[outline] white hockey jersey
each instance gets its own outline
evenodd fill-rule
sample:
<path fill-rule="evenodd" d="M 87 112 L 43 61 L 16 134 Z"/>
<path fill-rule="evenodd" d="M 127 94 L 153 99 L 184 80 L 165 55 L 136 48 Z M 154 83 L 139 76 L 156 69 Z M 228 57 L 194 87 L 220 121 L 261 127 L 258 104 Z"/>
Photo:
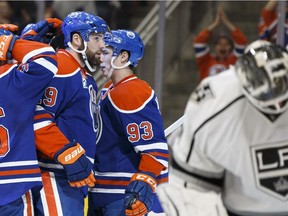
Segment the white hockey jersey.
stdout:
<path fill-rule="evenodd" d="M 185 119 L 181 132 L 172 144 L 173 159 L 178 166 L 178 168 L 190 176 L 197 175 L 208 179 L 224 180 L 221 191 L 224 204 L 228 211 L 237 215 L 261 216 L 265 215 L 269 216 L 288 215 L 288 110 L 279 116 L 267 116 L 255 108 L 241 92 L 241 86 L 233 67 L 218 75 L 204 79 L 192 94 L 185 109 Z M 185 180 L 190 181 L 191 177 Z"/>

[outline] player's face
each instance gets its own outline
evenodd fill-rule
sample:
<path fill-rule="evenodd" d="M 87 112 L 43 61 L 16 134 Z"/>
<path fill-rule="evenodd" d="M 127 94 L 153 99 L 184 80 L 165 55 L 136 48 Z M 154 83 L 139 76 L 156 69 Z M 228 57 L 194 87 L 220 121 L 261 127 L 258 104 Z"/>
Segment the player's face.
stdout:
<path fill-rule="evenodd" d="M 101 61 L 100 66 L 101 70 L 104 76 L 107 77 L 110 71 L 112 66 L 111 67 L 111 62 L 113 51 L 114 50 L 110 47 L 104 47 L 103 49 L 102 47 L 100 58 L 100 63 Z"/>
<path fill-rule="evenodd" d="M 91 66 L 99 66 L 100 64 L 100 57 L 101 51 L 104 47 L 103 36 L 105 35 L 96 33 L 91 33 L 89 36 L 89 40 L 87 44 L 87 48 L 86 53 L 88 61 Z"/>
<path fill-rule="evenodd" d="M 232 50 L 232 47 L 228 40 L 225 38 L 221 38 L 221 40 L 220 38 L 215 46 L 215 52 L 217 57 L 221 60 L 223 60 L 227 58 L 230 54 Z"/>

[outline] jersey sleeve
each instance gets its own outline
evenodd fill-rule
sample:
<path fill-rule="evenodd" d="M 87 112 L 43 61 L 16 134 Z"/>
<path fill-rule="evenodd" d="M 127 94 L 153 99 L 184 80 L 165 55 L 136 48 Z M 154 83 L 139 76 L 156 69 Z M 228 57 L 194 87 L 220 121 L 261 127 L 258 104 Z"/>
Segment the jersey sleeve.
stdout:
<path fill-rule="evenodd" d="M 55 77 L 49 85 L 45 90 L 42 98 L 41 99 L 40 104 L 36 110 L 34 118 L 34 129 L 36 146 L 38 151 L 51 158 L 53 158 L 55 153 L 73 140 L 68 139 L 68 134 L 62 130 L 54 117 L 62 113 L 71 102 L 77 93 L 77 88 L 72 78 L 66 77 L 65 80 L 61 78 Z M 72 86 L 70 88 L 66 86 Z M 70 116 L 64 116 L 68 118 Z M 64 119 L 63 113 L 62 115 Z"/>
<path fill-rule="evenodd" d="M 220 176 L 223 171 L 222 167 L 214 163 L 206 155 L 207 152 L 205 152 L 206 146 L 205 139 L 200 139 L 202 138 L 197 137 L 197 130 L 204 122 L 200 117 L 203 109 L 204 111 L 205 109 L 203 105 L 199 106 L 198 102 L 196 102 L 194 97 L 192 94 L 186 106 L 184 114 L 185 115 L 181 134 L 180 132 L 179 137 L 173 145 L 173 155 L 183 166 L 187 166 L 183 169 L 188 169 L 200 175 L 205 172 L 206 174 L 210 173 L 211 176 Z M 200 118 L 196 119 L 198 115 Z"/>
<path fill-rule="evenodd" d="M 59 64 L 59 68 L 58 72 L 46 88 L 43 93 L 43 95 L 35 112 L 34 121 L 34 127 L 35 139 L 37 150 L 44 154 L 46 156 L 53 158 L 54 154 L 59 150 L 69 143 L 73 141 L 73 139 L 69 139 L 66 130 L 66 135 L 62 128 L 55 117 L 60 118 L 59 116 L 61 113 L 61 118 L 69 118 L 67 111 L 67 107 L 70 107 L 74 100 L 76 100 L 78 94 L 82 84 L 81 81 L 81 73 L 79 68 L 77 64 L 69 59 L 69 56 L 62 52 L 57 53 L 57 59 Z M 68 65 L 64 62 L 68 62 L 69 60 L 70 64 Z M 65 114 L 63 113 L 65 110 Z"/>
<path fill-rule="evenodd" d="M 50 62 L 54 62 L 55 63 L 57 58 L 54 49 L 50 46 L 46 44 L 37 42 L 20 39 L 16 41 L 12 51 L 12 57 L 18 62 L 26 63 L 27 62 L 40 58 L 49 59 Z M 55 70 L 54 74 L 57 72 Z"/>
<path fill-rule="evenodd" d="M 205 110 L 201 105 L 198 109 L 198 104 L 194 100 L 192 96 L 188 102 L 185 111 L 185 117 L 183 127 L 183 132 L 181 135 L 179 142 L 180 146 L 185 145 L 185 149 L 188 151 L 185 155 L 185 150 L 180 150 L 185 157 L 188 164 L 187 164 L 195 173 L 209 177 L 221 177 L 223 172 L 224 171 L 222 167 L 212 161 L 209 157 L 207 153 L 207 147 L 208 143 L 205 143 L 205 140 L 198 136 L 197 130 L 201 125 L 195 125 L 192 120 L 197 118 L 198 110 L 201 106 Z M 174 153 L 175 151 L 175 146 L 174 147 Z"/>
<path fill-rule="evenodd" d="M 211 32 L 207 29 L 205 29 L 200 32 L 199 33 L 194 39 L 194 48 L 196 56 L 197 61 L 200 63 L 202 62 L 206 55 L 209 55 L 210 51 L 209 45 L 208 44 L 211 36 Z"/>
<path fill-rule="evenodd" d="M 37 105 L 35 112 L 34 121 L 34 131 L 36 147 L 37 151 L 38 151 L 47 156 L 50 158 L 53 158 L 54 154 L 59 150 L 69 143 L 69 141 L 60 130 L 54 122 L 54 114 L 46 110 L 41 106 Z"/>
<path fill-rule="evenodd" d="M 258 35 L 259 39 L 266 40 L 271 40 L 271 37 L 276 33 L 277 19 L 277 15 L 275 11 L 276 10 L 268 10 L 264 8 L 263 8 L 261 12 L 261 16 L 258 25 Z"/>
<path fill-rule="evenodd" d="M 209 41 L 211 37 L 211 33 L 208 29 L 204 29 L 195 37 L 194 42 L 194 48 L 196 59 L 196 63 L 199 70 L 201 79 L 202 79 L 208 76 L 207 66 L 207 62 L 211 62 L 210 61 L 212 57 L 210 53 Z"/>
<path fill-rule="evenodd" d="M 219 187 L 222 183 L 225 170 L 222 164 L 216 163 L 213 159 L 213 155 L 225 159 L 225 151 L 221 150 L 220 146 L 222 146 L 221 139 L 222 132 L 215 135 L 220 129 L 221 123 L 215 120 L 217 115 L 220 115 L 227 105 L 241 94 L 237 92 L 228 93 L 226 89 L 230 89 L 233 85 L 237 86 L 237 78 L 231 70 L 221 73 L 217 76 L 208 77 L 201 82 L 195 89 L 188 100 L 184 113 L 184 122 L 180 130 L 175 131 L 176 135 L 172 139 L 173 143 L 169 143 L 171 146 L 174 163 L 171 164 L 186 175 L 196 179 L 196 180 L 191 183 L 200 186 L 207 187 L 207 185 L 213 185 L 213 187 Z M 227 88 L 223 87 L 224 83 L 228 83 Z M 186 181 L 191 182 L 190 178 Z M 230 80 L 230 83 L 224 80 Z M 232 75 L 234 79 L 230 79 Z M 225 101 L 223 98 L 225 95 Z"/>
<path fill-rule="evenodd" d="M 43 92 L 43 91 L 46 86 L 51 80 L 58 70 L 57 65 L 58 67 L 56 54 L 53 48 L 45 44 L 37 43 L 32 41 L 28 41 L 20 39 L 16 41 L 12 51 L 12 55 L 18 62 L 16 67 L 9 73 L 14 81 L 15 87 L 19 92 L 21 88 L 21 94 L 28 98 L 32 98 L 39 97 L 39 92 Z M 36 92 L 35 89 L 39 89 Z"/>
<path fill-rule="evenodd" d="M 261 17 L 263 20 L 266 26 L 268 26 L 272 24 L 277 18 L 277 14 L 275 10 L 268 10 L 264 8 L 261 12 Z"/>
<path fill-rule="evenodd" d="M 239 28 L 236 28 L 235 30 L 231 32 L 231 35 L 233 39 L 235 46 L 234 50 L 234 54 L 237 58 L 238 57 L 242 55 L 247 44 L 247 39 L 245 35 L 243 33 Z"/>
<path fill-rule="evenodd" d="M 75 99 L 81 90 L 82 84 L 79 80 L 82 80 L 81 75 L 81 69 L 79 68 L 79 64 L 74 61 L 77 61 L 69 57 L 66 53 L 68 52 L 58 51 L 57 54 L 58 68 L 58 72 L 49 84 L 49 85 L 45 90 L 41 100 L 39 104 L 47 110 L 55 115 L 57 115 L 67 108 L 65 107 L 72 103 L 71 101 Z M 66 63 L 69 62 L 69 64 Z"/>

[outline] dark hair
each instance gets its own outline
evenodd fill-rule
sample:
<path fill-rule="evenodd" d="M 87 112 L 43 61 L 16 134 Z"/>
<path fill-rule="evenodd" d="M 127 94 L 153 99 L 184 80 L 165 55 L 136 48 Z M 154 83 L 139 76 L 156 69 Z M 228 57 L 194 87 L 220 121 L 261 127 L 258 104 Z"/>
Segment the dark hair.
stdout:
<path fill-rule="evenodd" d="M 222 32 L 218 34 L 215 38 L 213 44 L 216 45 L 219 41 L 221 39 L 225 39 L 229 42 L 232 47 L 234 47 L 234 43 L 231 37 L 232 36 L 230 36 L 225 33 Z"/>

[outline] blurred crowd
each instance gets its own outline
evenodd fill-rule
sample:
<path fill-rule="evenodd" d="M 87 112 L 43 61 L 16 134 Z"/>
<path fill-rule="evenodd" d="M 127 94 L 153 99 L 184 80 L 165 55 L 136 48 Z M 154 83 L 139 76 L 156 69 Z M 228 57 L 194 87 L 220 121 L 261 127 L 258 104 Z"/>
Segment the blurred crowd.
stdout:
<path fill-rule="evenodd" d="M 131 18 L 135 15 L 136 8 L 146 6 L 148 1 L 121 1 L 117 0 L 101 1 L 73 1 L 73 4 L 69 1 L 54 0 L 50 1 L 10 1 L 0 0 L 0 23 L 12 23 L 18 25 L 20 31 L 29 23 L 34 23 L 44 18 L 52 17 L 62 19 L 68 14 L 72 11 L 83 11 L 95 14 L 101 17 L 106 20 L 111 29 L 122 28 L 130 28 L 130 22 Z M 39 15 L 38 11 L 43 7 L 43 13 Z"/>
<path fill-rule="evenodd" d="M 218 6 L 215 10 L 215 15 L 211 23 L 204 27 L 193 39 L 193 44 L 195 52 L 196 62 L 200 79 L 201 81 L 208 76 L 219 74 L 219 73 L 228 69 L 230 65 L 234 65 L 237 60 L 243 53 L 245 48 L 249 42 L 243 31 L 239 27 L 237 23 L 233 23 L 228 17 L 222 7 Z M 278 45 L 287 46 L 288 42 L 287 23 L 287 18 L 282 15 L 284 18 L 280 17 L 281 14 L 278 8 L 278 0 L 270 0 L 265 3 L 263 7 L 258 9 L 259 19 L 258 26 L 254 26 L 258 29 L 258 39 L 266 40 L 277 44 Z M 278 23 L 283 27 L 283 32 L 277 35 Z M 278 36 L 283 36 L 282 39 Z"/>

